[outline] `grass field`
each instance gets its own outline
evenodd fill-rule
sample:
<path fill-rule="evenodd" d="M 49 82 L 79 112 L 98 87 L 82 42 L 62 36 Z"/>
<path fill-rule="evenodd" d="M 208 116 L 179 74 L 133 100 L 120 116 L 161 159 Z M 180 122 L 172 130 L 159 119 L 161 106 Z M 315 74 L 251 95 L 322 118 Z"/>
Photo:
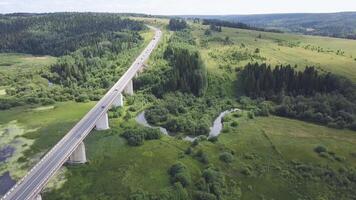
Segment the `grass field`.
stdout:
<path fill-rule="evenodd" d="M 0 174 L 5 171 L 10 171 L 12 176 L 17 179 L 24 175 L 27 169 L 31 166 L 51 147 L 87 112 L 95 103 L 82 103 L 68 102 L 66 103 L 59 103 L 50 109 L 41 107 L 20 107 L 0 112 L 0 133 L 4 131 L 7 133 L 0 141 L 0 147 L 10 144 L 16 148 L 14 155 L 5 163 L 0 163 Z"/>
<path fill-rule="evenodd" d="M 49 56 L 34 56 L 25 54 L 9 53 L 1 53 L 0 56 L 0 71 L 4 71 L 9 72 L 7 71 L 27 69 L 34 67 L 38 67 L 47 66 L 55 62 L 56 58 Z"/>
<path fill-rule="evenodd" d="M 203 57 L 209 69 L 215 71 L 225 65 L 229 65 L 233 68 L 238 67 L 242 67 L 249 62 L 265 62 L 273 66 L 281 64 L 286 64 L 297 65 L 301 69 L 308 65 L 315 66 L 326 71 L 332 72 L 349 78 L 356 81 L 356 40 L 350 40 L 322 37 L 298 35 L 283 33 L 272 33 L 229 28 L 223 28 L 223 32 L 214 32 L 209 38 L 203 34 L 208 27 L 196 24 L 192 24 L 194 35 L 198 38 L 201 45 L 206 39 L 208 42 L 201 50 Z M 209 54 L 217 52 L 221 52 L 222 55 L 230 53 L 234 51 L 239 52 L 248 52 L 248 58 L 236 58 L 236 63 L 229 60 L 214 59 Z M 227 36 L 232 43 L 226 45 L 222 42 Z M 254 53 L 257 47 L 261 53 Z M 340 52 L 338 56 L 338 51 Z"/>
<path fill-rule="evenodd" d="M 223 171 L 228 183 L 232 181 L 237 182 L 242 192 L 241 199 L 297 199 L 301 198 L 310 199 L 317 199 L 323 197 L 335 197 L 338 192 L 325 183 L 315 180 L 301 178 L 295 175 L 293 161 L 313 166 L 329 166 L 336 171 L 341 168 L 351 168 L 356 166 L 355 148 L 356 142 L 356 133 L 349 131 L 340 131 L 294 120 L 276 117 L 249 119 L 247 117 L 237 118 L 230 116 L 231 121 L 225 123 L 225 130 L 217 143 L 202 142 L 195 148 L 195 152 L 201 149 L 208 154 L 210 165 L 214 165 Z M 189 169 L 194 181 L 198 180 L 206 165 L 202 164 L 193 156 L 185 155 L 184 151 L 190 146 L 188 142 L 167 137 L 154 141 L 146 141 L 144 145 L 139 147 L 131 147 L 126 144 L 126 140 L 109 130 L 102 132 L 94 132 L 85 140 L 89 164 L 69 167 L 67 174 L 67 181 L 62 188 L 46 193 L 44 197 L 48 199 L 70 199 L 74 196 L 86 199 L 98 199 L 102 198 L 117 199 L 127 199 L 130 193 L 140 189 L 153 193 L 157 193 L 170 187 L 169 175 L 166 170 L 178 160 L 186 165 Z M 323 145 L 340 157 L 344 158 L 342 162 L 319 156 L 313 149 L 319 145 Z M 221 152 L 234 151 L 234 163 L 226 164 L 218 159 Z M 124 127 L 137 127 L 131 119 L 125 126 L 121 123 L 114 123 L 115 119 L 111 128 L 120 131 Z M 237 121 L 240 125 L 234 128 L 229 125 L 233 121 Z M 250 175 L 243 174 L 247 168 Z M 237 198 L 226 196 L 226 199 L 235 199 Z M 342 194 L 339 199 L 347 199 Z"/>
<path fill-rule="evenodd" d="M 336 171 L 344 167 L 353 169 L 356 165 L 355 149 L 356 141 L 356 133 L 351 131 L 342 131 L 328 128 L 308 123 L 277 117 L 269 117 L 267 118 L 259 118 L 252 120 L 243 119 L 239 121 L 239 127 L 234 130 L 222 135 L 219 140 L 226 147 L 235 151 L 238 158 L 235 162 L 234 168 L 240 168 L 245 165 L 251 167 L 252 171 L 252 175 L 247 177 L 243 176 L 239 178 L 245 185 L 244 191 L 248 190 L 246 186 L 251 185 L 255 188 L 254 192 L 248 193 L 241 199 L 256 199 L 261 194 L 268 199 L 296 199 L 301 196 L 312 199 L 317 199 L 323 197 L 325 190 L 331 192 L 325 196 L 331 199 L 336 198 L 335 194 L 338 191 L 333 190 L 324 183 L 316 180 L 300 179 L 298 180 L 292 172 L 292 167 L 291 163 L 302 163 L 306 165 L 329 167 Z M 334 152 L 337 156 L 345 158 L 342 162 L 336 161 L 333 159 L 320 157 L 313 149 L 320 145 L 325 146 L 329 151 Z M 253 159 L 246 159 L 246 155 L 253 155 Z M 339 199 L 349 199 L 341 197 Z M 294 185 L 297 181 L 298 185 Z"/>
<path fill-rule="evenodd" d="M 26 54 L 8 53 L 0 53 L 0 97 L 5 95 L 5 89 L 10 88 L 14 82 L 18 82 L 23 83 L 32 81 L 31 83 L 43 85 L 45 86 L 48 85 L 48 81 L 43 78 L 39 75 L 40 71 L 46 67 L 50 66 L 51 64 L 55 63 L 56 59 L 55 57 L 45 56 L 34 56 Z"/>

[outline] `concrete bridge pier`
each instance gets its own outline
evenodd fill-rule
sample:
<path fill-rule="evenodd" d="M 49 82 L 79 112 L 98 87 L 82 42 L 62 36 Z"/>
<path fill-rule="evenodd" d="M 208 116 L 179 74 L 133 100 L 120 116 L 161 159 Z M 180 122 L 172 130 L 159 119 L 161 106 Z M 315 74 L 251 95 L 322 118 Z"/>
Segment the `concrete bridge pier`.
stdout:
<path fill-rule="evenodd" d="M 122 107 L 124 105 L 123 98 L 123 96 L 121 92 L 116 99 L 114 101 L 112 105 L 114 107 Z"/>
<path fill-rule="evenodd" d="M 69 158 L 68 161 L 69 164 L 82 164 L 87 162 L 85 148 L 84 142 L 81 142 L 77 148 L 72 154 Z M 37 200 L 39 199 L 34 199 Z"/>
<path fill-rule="evenodd" d="M 134 91 L 133 90 L 133 82 L 131 79 L 126 86 L 124 90 L 124 93 L 129 95 L 133 95 Z"/>
<path fill-rule="evenodd" d="M 109 122 L 108 115 L 106 112 L 97 122 L 95 126 L 96 130 L 105 130 L 109 129 Z"/>

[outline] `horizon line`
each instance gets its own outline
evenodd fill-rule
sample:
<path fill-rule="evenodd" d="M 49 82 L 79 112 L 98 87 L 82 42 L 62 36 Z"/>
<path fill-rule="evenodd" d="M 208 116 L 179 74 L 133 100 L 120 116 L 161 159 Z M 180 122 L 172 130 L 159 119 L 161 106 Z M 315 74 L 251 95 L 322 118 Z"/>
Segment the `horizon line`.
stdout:
<path fill-rule="evenodd" d="M 145 13 L 125 12 L 121 12 L 101 11 L 63 11 L 35 12 L 23 12 L 19 11 L 21 12 L 0 12 L 1 15 L 20 14 L 45 14 L 66 13 L 98 13 L 119 14 L 136 14 L 140 15 L 161 16 L 222 16 L 247 15 L 273 15 L 294 14 L 329 14 L 348 13 L 356 13 L 356 11 L 345 11 L 325 12 L 281 12 L 261 13 L 240 14 L 212 14 L 153 14 Z"/>

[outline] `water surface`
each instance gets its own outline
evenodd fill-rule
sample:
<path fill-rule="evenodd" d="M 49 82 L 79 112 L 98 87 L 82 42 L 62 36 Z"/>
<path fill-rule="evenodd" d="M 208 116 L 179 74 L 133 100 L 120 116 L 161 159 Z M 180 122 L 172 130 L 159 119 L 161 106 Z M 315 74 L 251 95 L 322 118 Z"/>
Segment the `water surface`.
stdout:
<path fill-rule="evenodd" d="M 223 123 L 222 120 L 224 116 L 230 113 L 237 111 L 239 111 L 239 109 L 230 109 L 232 110 L 227 110 L 223 112 L 221 112 L 219 116 L 214 120 L 212 128 L 211 126 L 208 138 L 213 137 L 217 137 L 221 132 L 223 127 Z M 145 117 L 145 111 L 143 111 L 136 117 L 136 121 L 140 124 L 147 127 L 156 128 L 160 128 L 160 130 L 163 134 L 168 135 L 169 135 L 169 133 L 166 128 L 160 127 L 155 127 L 150 125 L 147 121 Z M 186 136 L 184 139 L 184 140 L 192 142 L 200 136 L 195 137 L 191 136 Z"/>
<path fill-rule="evenodd" d="M 11 177 L 9 172 L 5 172 L 4 174 L 0 176 L 0 195 L 5 195 L 8 190 L 12 188 L 11 187 L 15 185 L 16 181 L 14 181 Z"/>

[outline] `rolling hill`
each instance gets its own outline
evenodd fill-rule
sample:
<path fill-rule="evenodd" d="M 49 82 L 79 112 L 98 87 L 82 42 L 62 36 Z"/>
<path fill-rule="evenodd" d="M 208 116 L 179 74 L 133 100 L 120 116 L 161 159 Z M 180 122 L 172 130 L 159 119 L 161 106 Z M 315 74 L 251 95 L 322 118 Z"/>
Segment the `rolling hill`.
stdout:
<path fill-rule="evenodd" d="M 183 16 L 186 17 L 196 17 L 206 19 L 217 19 L 230 21 L 235 22 L 240 22 L 248 24 L 252 26 L 263 28 L 274 29 L 278 29 L 287 32 L 292 32 L 305 34 L 312 35 L 317 35 L 335 37 L 345 38 L 356 39 L 356 12 L 343 12 L 341 13 L 316 13 L 280 14 L 270 14 L 248 15 L 236 15 L 214 16 Z"/>

